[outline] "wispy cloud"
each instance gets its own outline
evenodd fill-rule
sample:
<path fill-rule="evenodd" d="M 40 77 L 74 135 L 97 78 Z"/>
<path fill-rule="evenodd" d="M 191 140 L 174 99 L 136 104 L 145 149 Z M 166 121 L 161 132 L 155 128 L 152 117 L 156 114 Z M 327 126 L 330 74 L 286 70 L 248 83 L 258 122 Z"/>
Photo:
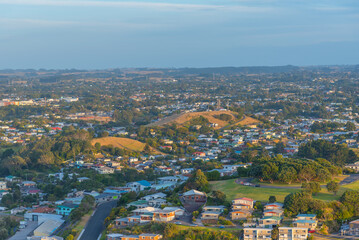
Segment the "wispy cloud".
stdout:
<path fill-rule="evenodd" d="M 80 7 L 116 7 L 139 8 L 150 8 L 170 10 L 231 10 L 245 12 L 261 12 L 270 10 L 270 7 L 259 7 L 240 5 L 231 5 L 209 4 L 194 4 L 172 3 L 157 2 L 125 1 L 114 1 L 82 0 L 0 0 L 0 5 L 19 5 L 24 6 L 28 5 L 33 6 L 47 6 Z"/>
<path fill-rule="evenodd" d="M 104 28 L 108 27 L 114 29 L 112 28 L 128 29 L 133 30 L 158 29 L 168 27 L 168 24 L 146 23 L 136 23 L 116 21 L 117 22 L 109 22 L 77 21 L 62 21 L 42 19 L 13 18 L 0 18 L 0 24 L 5 27 L 9 28 L 13 28 L 15 27 L 19 28 L 38 27 L 66 27 L 70 26 L 73 27 L 99 27 Z"/>

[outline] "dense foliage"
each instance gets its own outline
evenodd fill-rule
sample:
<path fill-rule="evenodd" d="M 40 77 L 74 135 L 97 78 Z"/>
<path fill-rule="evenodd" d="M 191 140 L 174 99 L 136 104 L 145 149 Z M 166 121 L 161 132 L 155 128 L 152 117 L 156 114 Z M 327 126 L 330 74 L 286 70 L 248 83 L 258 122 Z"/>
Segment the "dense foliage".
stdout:
<path fill-rule="evenodd" d="M 308 159 L 322 158 L 326 159 L 335 165 L 342 166 L 347 163 L 351 163 L 359 160 L 356 154 L 344 144 L 335 144 L 331 142 L 324 140 L 314 140 L 316 141 L 311 141 L 301 145 L 299 148 L 298 155 L 301 157 L 310 158 Z"/>
<path fill-rule="evenodd" d="M 308 160 L 310 159 L 303 159 L 283 158 L 280 154 L 276 157 L 270 158 L 265 158 L 259 159 L 254 161 L 249 173 L 250 176 L 258 178 L 262 181 L 267 181 L 272 182 L 276 181 L 290 184 L 293 182 L 299 182 L 306 181 L 304 182 L 317 181 L 321 182 L 328 181 L 331 177 L 340 173 L 340 169 L 332 164 L 328 161 L 324 159 Z"/>

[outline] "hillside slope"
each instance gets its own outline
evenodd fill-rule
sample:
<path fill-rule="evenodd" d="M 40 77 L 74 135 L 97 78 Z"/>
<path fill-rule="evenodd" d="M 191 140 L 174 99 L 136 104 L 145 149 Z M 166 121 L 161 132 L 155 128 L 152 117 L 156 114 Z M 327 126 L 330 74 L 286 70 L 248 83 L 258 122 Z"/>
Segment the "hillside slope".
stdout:
<path fill-rule="evenodd" d="M 95 145 L 97 142 L 101 144 L 101 146 L 111 145 L 114 147 L 116 147 L 133 151 L 141 152 L 143 151 L 146 144 L 139 141 L 128 138 L 112 137 L 105 137 L 101 138 L 97 138 L 92 140 L 90 144 Z M 162 154 L 161 152 L 153 148 L 152 149 L 153 153 L 156 154 Z"/>
<path fill-rule="evenodd" d="M 165 118 L 153 123 L 146 125 L 148 127 L 165 126 L 163 125 L 175 124 L 180 126 L 185 124 L 192 120 L 201 116 L 207 119 L 211 123 L 215 123 L 219 125 L 214 129 L 218 129 L 226 127 L 239 124 L 243 126 L 248 125 L 260 123 L 257 119 L 251 118 L 253 117 L 244 116 L 240 119 L 237 118 L 237 113 L 230 111 L 207 111 L 205 112 L 194 112 L 178 114 L 173 115 Z M 231 116 L 231 119 L 227 121 L 214 117 L 222 114 L 226 114 Z"/>
<path fill-rule="evenodd" d="M 215 128 L 221 128 L 226 126 L 230 124 L 230 121 L 238 121 L 236 113 L 235 113 L 231 111 L 207 111 L 205 112 L 192 112 L 188 113 L 176 114 L 147 125 L 148 127 L 155 126 L 162 126 L 170 124 L 182 125 L 188 122 L 193 119 L 197 118 L 201 116 L 207 119 L 211 123 L 215 123 L 219 126 Z M 222 114 L 226 114 L 232 116 L 231 120 L 227 121 L 221 120 L 213 116 L 219 115 Z"/>

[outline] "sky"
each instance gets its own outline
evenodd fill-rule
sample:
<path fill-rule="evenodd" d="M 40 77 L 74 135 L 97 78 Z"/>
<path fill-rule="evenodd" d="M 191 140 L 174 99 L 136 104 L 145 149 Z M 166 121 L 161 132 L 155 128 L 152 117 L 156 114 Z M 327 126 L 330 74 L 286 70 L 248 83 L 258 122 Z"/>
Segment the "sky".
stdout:
<path fill-rule="evenodd" d="M 239 66 L 318 65 L 359 64 L 359 0 L 353 0 L 170 0 L 164 1 L 156 0 L 0 0 L 0 69 L 40 68 L 55 69 L 73 68 L 84 69 L 98 69 L 136 67 L 206 67 Z"/>

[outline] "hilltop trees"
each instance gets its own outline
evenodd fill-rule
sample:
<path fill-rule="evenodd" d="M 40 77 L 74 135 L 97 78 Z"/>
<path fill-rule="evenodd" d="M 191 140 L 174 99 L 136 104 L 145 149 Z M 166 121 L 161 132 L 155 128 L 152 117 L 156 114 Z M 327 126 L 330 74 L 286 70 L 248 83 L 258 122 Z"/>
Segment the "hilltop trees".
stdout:
<path fill-rule="evenodd" d="M 72 127 L 64 127 L 62 132 L 52 138 L 48 137 L 43 137 L 37 141 L 24 146 L 17 153 L 7 154 L 2 156 L 2 160 L 0 165 L 1 169 L 0 170 L 5 174 L 11 173 L 13 174 L 24 168 L 34 168 L 41 169 L 50 168 L 54 166 L 59 166 L 63 161 L 76 156 L 81 153 L 89 153 L 93 148 L 90 142 L 91 138 L 91 134 L 88 131 L 76 129 Z"/>
<path fill-rule="evenodd" d="M 275 181 L 291 184 L 293 182 L 303 181 L 305 182 L 318 181 L 322 182 L 327 181 L 333 176 L 337 175 L 340 171 L 340 169 L 324 159 L 308 160 L 310 159 L 302 159 L 284 158 L 280 155 L 273 158 L 266 158 L 258 159 L 254 161 L 252 166 L 249 171 L 250 176 L 259 178 L 262 181 L 268 181 L 272 183 Z"/>
<path fill-rule="evenodd" d="M 359 160 L 355 153 L 351 150 L 344 144 L 335 144 L 325 140 L 314 140 L 316 141 L 311 141 L 301 145 L 299 148 L 298 155 L 302 157 L 308 158 L 310 159 L 323 158 L 338 166 L 342 166 L 346 163 L 351 163 Z"/>

